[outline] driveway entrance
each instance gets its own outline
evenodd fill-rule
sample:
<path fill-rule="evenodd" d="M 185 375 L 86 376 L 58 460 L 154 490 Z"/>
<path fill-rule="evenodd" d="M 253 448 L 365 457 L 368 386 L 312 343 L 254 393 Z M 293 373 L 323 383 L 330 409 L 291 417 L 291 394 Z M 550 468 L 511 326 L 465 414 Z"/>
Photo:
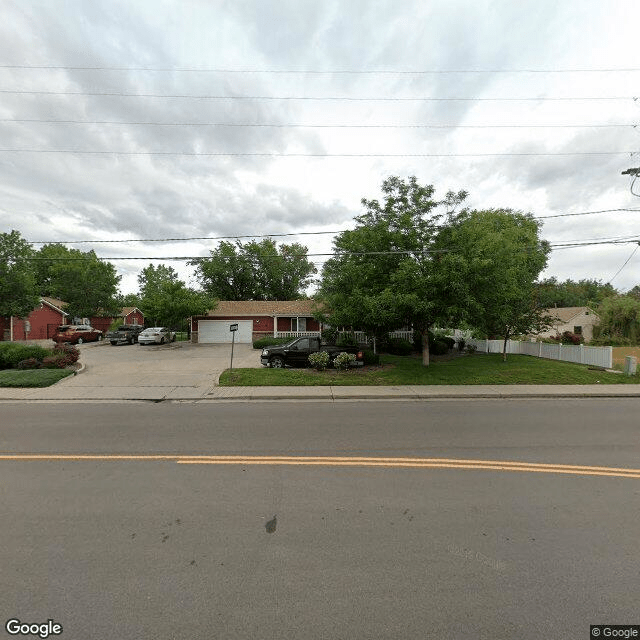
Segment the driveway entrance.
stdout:
<path fill-rule="evenodd" d="M 113 346 L 105 342 L 80 345 L 81 356 L 79 361 L 87 367 L 83 373 L 65 379 L 50 388 L 38 390 L 38 398 L 73 399 L 123 399 L 134 398 L 161 399 L 196 398 L 205 397 L 217 385 L 220 374 L 230 367 L 231 345 L 209 344 L 196 344 L 181 342 L 164 345 L 125 345 Z M 233 368 L 260 367 L 260 350 L 254 350 L 250 344 L 235 344 Z"/>

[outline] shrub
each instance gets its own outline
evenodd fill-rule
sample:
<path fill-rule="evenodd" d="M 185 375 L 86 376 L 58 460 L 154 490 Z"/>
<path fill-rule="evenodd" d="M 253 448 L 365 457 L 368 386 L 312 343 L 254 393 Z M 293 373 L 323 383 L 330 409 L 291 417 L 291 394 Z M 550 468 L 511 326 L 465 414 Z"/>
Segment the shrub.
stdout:
<path fill-rule="evenodd" d="M 257 340 L 253 342 L 253 349 L 262 349 L 268 346 L 283 344 L 292 340 L 292 338 L 265 337 Z"/>
<path fill-rule="evenodd" d="M 557 343 L 558 342 L 569 345 L 578 345 L 584 342 L 583 336 L 579 334 L 575 334 L 569 331 L 566 331 L 561 335 L 552 336 L 552 340 Z"/>
<path fill-rule="evenodd" d="M 355 364 L 356 358 L 355 354 L 345 352 L 341 352 L 335 357 L 333 362 L 336 369 L 341 370 L 346 370 Z"/>
<path fill-rule="evenodd" d="M 332 327 L 326 327 L 321 332 L 321 339 L 323 343 L 330 345 L 335 345 L 339 335 L 338 330 Z"/>
<path fill-rule="evenodd" d="M 320 352 L 313 353 L 308 356 L 309 362 L 313 368 L 319 371 L 325 370 L 329 363 L 330 358 L 328 353 L 325 350 Z"/>
<path fill-rule="evenodd" d="M 391 338 L 388 342 L 386 349 L 388 353 L 395 355 L 405 356 L 410 355 L 413 351 L 413 344 L 407 340 L 400 338 Z"/>
<path fill-rule="evenodd" d="M 438 341 L 446 343 L 448 349 L 453 349 L 456 343 L 455 339 L 453 337 L 447 336 L 441 333 L 439 334 L 435 334 L 434 341 Z"/>
<path fill-rule="evenodd" d="M 466 350 L 469 355 L 474 354 L 476 350 L 476 346 L 471 344 L 469 344 L 466 346 Z"/>
<path fill-rule="evenodd" d="M 32 358 L 41 360 L 47 356 L 51 355 L 51 350 L 35 345 L 28 345 L 10 342 L 0 343 L 0 369 L 7 369 L 16 367 L 19 362 Z"/>
<path fill-rule="evenodd" d="M 458 341 L 457 345 L 458 349 L 460 352 L 464 351 L 466 342 L 464 338 L 460 338 Z"/>
<path fill-rule="evenodd" d="M 358 345 L 357 339 L 353 333 L 343 333 L 338 336 L 336 343 L 336 346 L 341 347 L 357 347 Z"/>
<path fill-rule="evenodd" d="M 42 361 L 32 357 L 21 361 L 16 365 L 16 369 L 35 369 L 40 368 Z"/>
<path fill-rule="evenodd" d="M 433 355 L 444 355 L 448 353 L 449 349 L 447 343 L 437 338 L 430 346 L 430 353 Z"/>
<path fill-rule="evenodd" d="M 363 361 L 364 365 L 376 365 L 380 364 L 380 355 L 376 354 L 371 350 L 363 350 Z"/>
<path fill-rule="evenodd" d="M 73 345 L 66 343 L 59 343 L 53 350 L 53 355 L 65 355 L 68 364 L 72 364 L 78 361 L 80 355 L 80 351 Z"/>
<path fill-rule="evenodd" d="M 618 347 L 629 346 L 633 346 L 637 343 L 629 338 L 618 336 L 614 336 L 606 335 L 604 336 L 600 336 L 591 340 L 589 344 L 593 346 L 614 346 Z"/>

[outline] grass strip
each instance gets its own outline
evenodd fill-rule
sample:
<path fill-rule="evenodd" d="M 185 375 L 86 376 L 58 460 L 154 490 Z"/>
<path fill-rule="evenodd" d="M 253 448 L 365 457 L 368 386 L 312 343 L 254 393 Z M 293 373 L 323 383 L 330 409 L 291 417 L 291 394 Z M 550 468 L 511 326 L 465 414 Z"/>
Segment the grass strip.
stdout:
<path fill-rule="evenodd" d="M 38 388 L 51 386 L 60 380 L 70 375 L 73 375 L 73 371 L 65 369 L 38 369 L 16 370 L 0 370 L 0 387 L 11 388 Z"/>
<path fill-rule="evenodd" d="M 234 369 L 232 374 L 227 370 L 220 377 L 220 386 L 364 386 L 431 385 L 550 385 L 619 384 L 640 384 L 640 375 L 630 377 L 601 370 L 594 370 L 585 365 L 549 360 L 523 355 L 509 355 L 507 361 L 503 363 L 501 354 L 473 354 L 446 360 L 434 360 L 429 367 L 423 367 L 420 356 L 382 356 L 382 367 L 366 367 L 343 372 L 331 370 L 319 372 L 308 369 Z"/>

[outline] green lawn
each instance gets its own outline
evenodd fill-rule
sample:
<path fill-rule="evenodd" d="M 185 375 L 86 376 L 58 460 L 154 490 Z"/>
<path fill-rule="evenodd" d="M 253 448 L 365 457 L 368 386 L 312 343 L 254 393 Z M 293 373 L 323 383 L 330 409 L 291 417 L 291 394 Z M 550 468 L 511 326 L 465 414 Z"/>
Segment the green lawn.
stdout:
<path fill-rule="evenodd" d="M 382 367 L 371 367 L 343 372 L 332 370 L 321 372 L 305 369 L 233 369 L 233 381 L 228 370 L 223 373 L 220 379 L 220 386 L 278 386 L 415 385 L 465 385 L 498 384 L 595 384 L 640 383 L 640 375 L 630 377 L 601 370 L 591 370 L 586 366 L 519 355 L 509 355 L 507 362 L 503 362 L 500 354 L 477 354 L 447 360 L 433 361 L 429 367 L 423 367 L 419 357 L 382 356 Z"/>
<path fill-rule="evenodd" d="M 47 387 L 68 376 L 73 374 L 73 371 L 65 369 L 29 369 L 25 370 L 11 369 L 9 370 L 0 370 L 0 387 L 9 387 L 13 388 L 24 387 L 30 388 L 37 387 Z"/>

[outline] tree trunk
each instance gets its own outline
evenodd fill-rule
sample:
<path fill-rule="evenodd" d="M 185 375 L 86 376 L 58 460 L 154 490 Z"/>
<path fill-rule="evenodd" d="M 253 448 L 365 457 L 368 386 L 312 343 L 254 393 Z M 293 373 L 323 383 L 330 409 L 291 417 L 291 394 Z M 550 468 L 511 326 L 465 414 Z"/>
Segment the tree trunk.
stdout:
<path fill-rule="evenodd" d="M 428 330 L 426 329 L 422 331 L 421 339 L 422 337 L 422 360 L 423 366 L 429 366 L 430 364 L 429 343 Z"/>
<path fill-rule="evenodd" d="M 507 343 L 509 339 L 510 333 L 509 329 L 505 329 L 505 336 L 503 346 L 503 362 L 506 362 L 507 358 L 507 352 L 506 354 L 507 347 Z"/>

